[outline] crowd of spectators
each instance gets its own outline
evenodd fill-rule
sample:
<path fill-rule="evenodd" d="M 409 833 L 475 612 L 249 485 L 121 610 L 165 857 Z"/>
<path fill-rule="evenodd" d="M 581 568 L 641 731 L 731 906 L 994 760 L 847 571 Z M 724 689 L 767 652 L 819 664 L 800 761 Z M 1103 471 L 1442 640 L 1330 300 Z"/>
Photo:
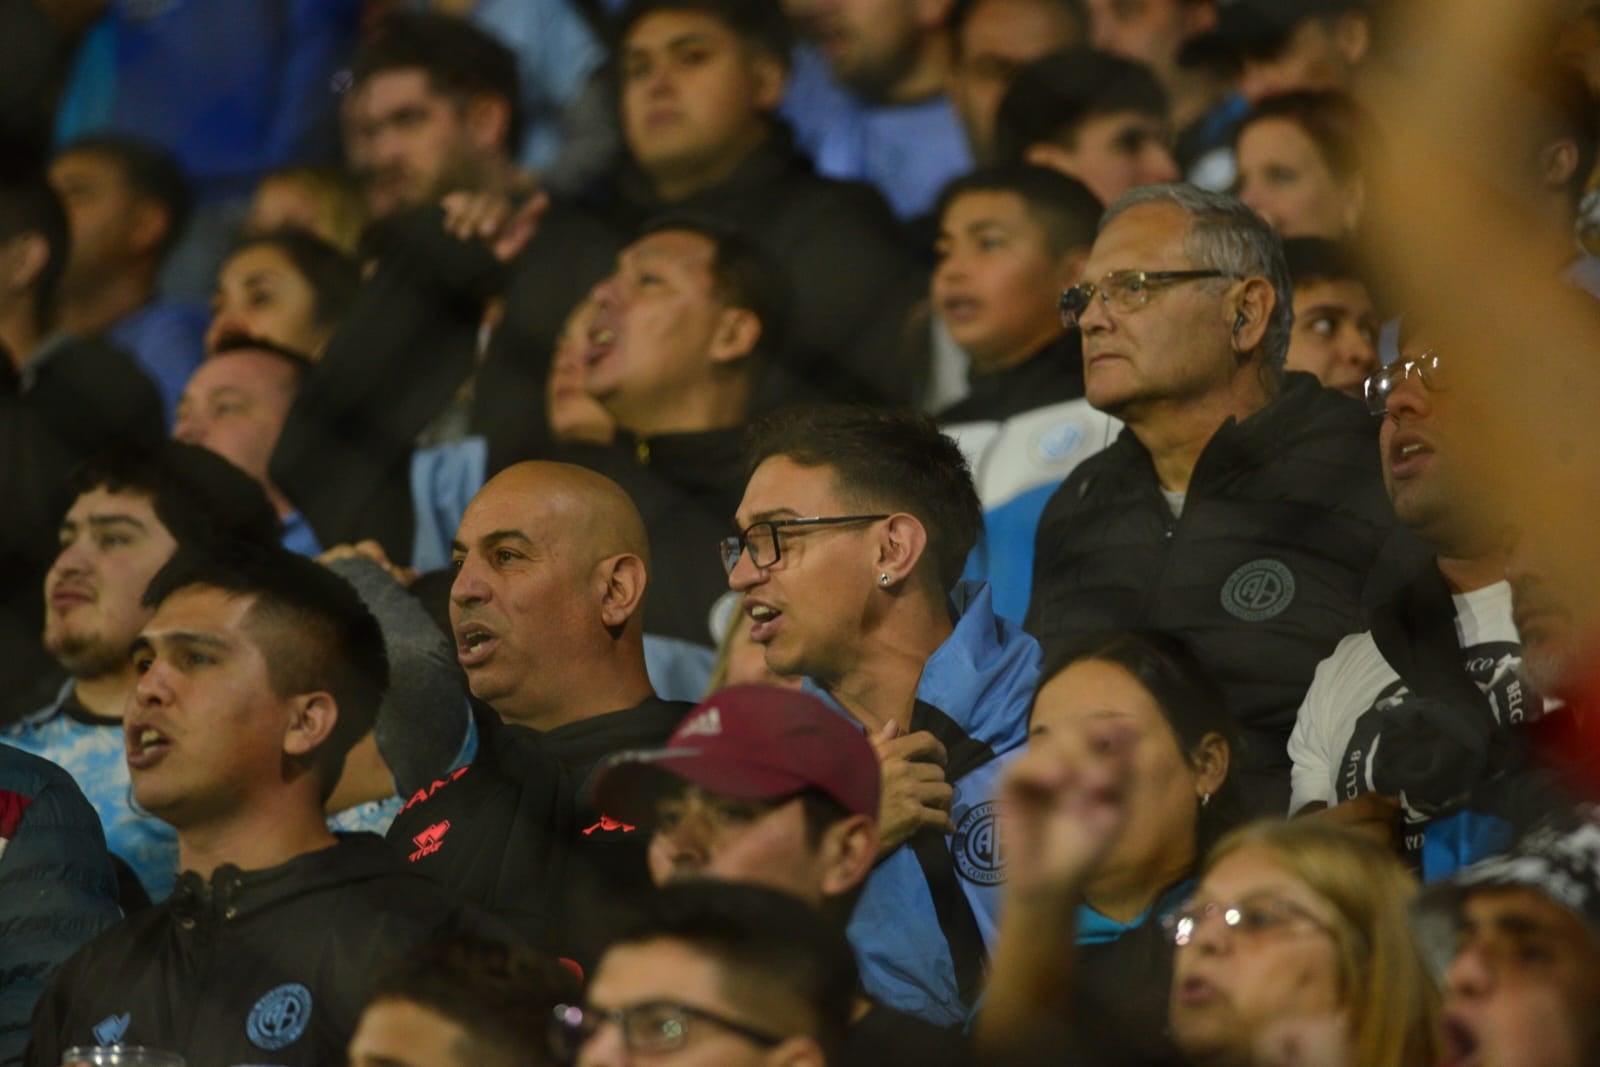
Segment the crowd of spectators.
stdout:
<path fill-rule="evenodd" d="M 1493 410 L 1474 337 L 1500 337 L 1499 293 L 1560 293 L 1525 317 L 1569 345 L 1540 354 L 1583 413 L 1596 380 L 1571 355 L 1600 339 L 1600 259 L 1592 252 L 1600 122 L 1600 3 L 1538 0 L 1497 26 L 1488 0 L 411 0 L 18 0 L 0 9 L 11 58 L 0 78 L 0 676 L 0 1065 L 451 1067 L 553 1065 L 1263 1067 L 1585 1067 L 1600 1062 L 1600 633 L 1571 533 L 1511 504 L 1527 479 L 1576 500 L 1597 435 L 1563 415 L 1540 427 Z M 1536 479 L 1504 475 L 1483 446 L 1510 433 L 1548 441 Z M 1470 121 L 1451 103 L 1488 85 L 1506 107 Z M 1428 207 L 1473 222 L 1418 242 Z"/>

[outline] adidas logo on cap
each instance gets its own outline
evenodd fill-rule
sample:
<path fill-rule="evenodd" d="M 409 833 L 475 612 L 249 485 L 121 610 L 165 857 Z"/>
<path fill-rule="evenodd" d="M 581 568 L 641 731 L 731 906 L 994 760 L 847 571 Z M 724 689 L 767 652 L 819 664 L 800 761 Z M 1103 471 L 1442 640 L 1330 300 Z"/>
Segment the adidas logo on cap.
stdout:
<path fill-rule="evenodd" d="M 685 738 L 693 736 L 719 736 L 722 731 L 719 708 L 712 706 L 683 726 L 678 733 L 678 738 Z"/>

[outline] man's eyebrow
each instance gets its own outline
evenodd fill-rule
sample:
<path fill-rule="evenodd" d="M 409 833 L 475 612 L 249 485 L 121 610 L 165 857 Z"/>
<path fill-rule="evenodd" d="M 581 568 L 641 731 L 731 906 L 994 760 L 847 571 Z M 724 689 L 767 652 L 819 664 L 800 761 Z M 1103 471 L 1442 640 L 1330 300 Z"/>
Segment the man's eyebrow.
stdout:
<path fill-rule="evenodd" d="M 201 647 L 221 651 L 226 651 L 232 648 L 231 643 L 222 637 L 207 632 L 178 630 L 161 632 L 136 638 L 129 652 L 134 653 L 141 651 L 156 651 L 156 645 L 184 647 Z"/>
<path fill-rule="evenodd" d="M 763 522 L 780 520 L 798 517 L 798 512 L 786 507 L 780 507 L 754 513 L 746 527 Z"/>
<path fill-rule="evenodd" d="M 102 529 L 119 525 L 130 525 L 142 532 L 146 530 L 146 526 L 140 519 L 128 514 L 117 513 L 106 515 L 92 515 L 87 520 L 89 527 L 93 529 Z"/>

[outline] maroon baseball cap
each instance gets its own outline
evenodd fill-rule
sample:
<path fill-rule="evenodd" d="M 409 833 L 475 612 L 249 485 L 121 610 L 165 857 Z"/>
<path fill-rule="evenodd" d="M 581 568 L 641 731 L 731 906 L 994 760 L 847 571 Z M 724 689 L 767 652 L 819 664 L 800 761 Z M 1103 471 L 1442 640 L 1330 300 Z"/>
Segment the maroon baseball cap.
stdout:
<path fill-rule="evenodd" d="M 598 812 L 639 826 L 654 823 L 656 800 L 675 778 L 715 794 L 749 800 L 767 800 L 790 796 L 812 787 L 831 797 L 852 814 L 878 815 L 881 770 L 874 749 L 859 726 L 810 693 L 761 685 L 740 685 L 721 690 L 693 708 L 662 749 L 618 753 L 604 763 L 594 779 L 593 796 Z"/>

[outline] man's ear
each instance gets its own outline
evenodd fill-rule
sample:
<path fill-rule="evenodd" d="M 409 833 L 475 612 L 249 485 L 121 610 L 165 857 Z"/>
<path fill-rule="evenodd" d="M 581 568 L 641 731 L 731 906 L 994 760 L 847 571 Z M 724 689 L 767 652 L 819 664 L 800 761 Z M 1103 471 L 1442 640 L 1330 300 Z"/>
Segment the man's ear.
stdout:
<path fill-rule="evenodd" d="M 1333 28 L 1333 39 L 1336 47 L 1347 64 L 1353 67 L 1359 65 L 1365 58 L 1371 46 L 1371 23 L 1368 14 L 1356 11 L 1347 11 L 1339 17 Z"/>
<path fill-rule="evenodd" d="M 468 100 L 462 112 L 463 122 L 470 140 L 477 147 L 484 150 L 493 150 L 510 143 L 512 112 L 511 104 L 503 97 L 489 93 L 476 93 Z"/>
<path fill-rule="evenodd" d="M 1265 335 L 1270 317 L 1276 303 L 1276 295 L 1272 286 L 1265 278 L 1251 277 L 1240 283 L 1234 291 L 1234 299 L 1222 301 L 1223 313 L 1234 350 L 1241 355 L 1255 351 Z"/>
<path fill-rule="evenodd" d="M 832 898 L 842 896 L 863 883 L 873 867 L 878 851 L 877 821 L 865 815 L 852 815 L 828 827 L 820 844 L 821 861 L 821 890 L 825 897 Z"/>
<path fill-rule="evenodd" d="M 713 365 L 730 363 L 750 355 L 759 342 L 762 332 L 762 323 L 754 312 L 743 308 L 726 307 L 719 314 L 714 330 L 709 352 Z"/>
<path fill-rule="evenodd" d="M 886 588 L 894 588 L 911 576 L 927 547 L 927 533 L 921 522 L 913 516 L 903 512 L 894 514 L 885 523 L 877 541 L 878 554 L 875 566 L 878 575 L 888 575 L 888 582 L 882 583 Z"/>
<path fill-rule="evenodd" d="M 1198 796 L 1203 798 L 1217 793 L 1226 781 L 1229 771 L 1231 759 L 1229 747 L 1222 735 L 1216 732 L 1210 732 L 1204 735 L 1188 756 L 1196 775 L 1196 791 Z"/>
<path fill-rule="evenodd" d="M 813 1037 L 795 1036 L 786 1039 L 778 1046 L 768 1051 L 763 1059 L 764 1067 L 826 1067 L 827 1059 L 822 1049 Z"/>
<path fill-rule="evenodd" d="M 1552 190 L 1566 190 L 1578 165 L 1578 147 L 1571 138 L 1562 138 L 1547 145 L 1539 152 L 1538 163 L 1541 183 L 1544 188 Z"/>
<path fill-rule="evenodd" d="M 1042 140 L 1031 145 L 1023 152 L 1023 160 L 1026 164 L 1048 168 L 1070 177 L 1077 178 L 1078 174 L 1075 164 L 1076 160 L 1076 153 L 1054 142 Z"/>
<path fill-rule="evenodd" d="M 596 569 L 601 583 L 600 610 L 602 623 L 610 630 L 620 630 L 640 610 L 648 580 L 645 564 L 637 555 L 626 553 L 603 560 Z"/>
<path fill-rule="evenodd" d="M 781 103 L 787 86 L 788 71 L 783 62 L 770 55 L 759 53 L 750 58 L 750 68 L 754 83 L 754 101 L 759 111 L 765 114 L 775 112 Z"/>
<path fill-rule="evenodd" d="M 4 243 L 0 248 L 0 269 L 7 287 L 14 292 L 25 290 L 33 287 L 48 262 L 50 253 L 48 240 L 41 234 L 33 232 L 25 232 Z"/>
<path fill-rule="evenodd" d="M 151 200 L 141 200 L 134 203 L 131 210 L 130 239 L 137 253 L 154 255 L 170 228 L 172 218 L 167 208 L 158 202 Z"/>
<path fill-rule="evenodd" d="M 955 5 L 955 0 L 915 0 L 915 12 L 918 25 L 925 30 L 937 30 L 949 25 L 951 12 Z"/>
<path fill-rule="evenodd" d="M 1057 258 L 1056 279 L 1061 290 L 1077 285 L 1082 279 L 1083 271 L 1091 251 L 1091 246 L 1081 246 L 1067 251 Z"/>
<path fill-rule="evenodd" d="M 283 750 L 285 754 L 294 757 L 305 757 L 327 741 L 337 724 L 338 712 L 336 702 L 330 693 L 319 691 L 293 697 L 290 718 L 285 727 Z"/>

